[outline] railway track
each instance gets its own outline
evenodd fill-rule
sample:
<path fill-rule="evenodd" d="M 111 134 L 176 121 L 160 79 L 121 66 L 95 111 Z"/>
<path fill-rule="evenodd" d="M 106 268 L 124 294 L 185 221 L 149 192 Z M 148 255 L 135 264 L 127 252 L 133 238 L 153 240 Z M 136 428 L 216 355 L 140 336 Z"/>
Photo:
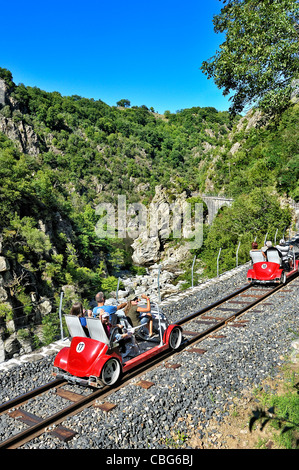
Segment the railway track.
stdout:
<path fill-rule="evenodd" d="M 281 289 L 287 290 L 289 284 L 293 282 L 294 278 L 284 284 L 273 288 L 264 286 L 260 287 L 247 285 L 220 300 L 175 322 L 182 326 L 184 339 L 178 351 L 167 351 L 126 374 L 118 383 L 111 387 L 104 387 L 91 392 L 86 395 L 72 392 L 65 389 L 66 381 L 58 379 L 52 381 L 27 393 L 0 405 L 0 415 L 7 413 L 11 418 L 15 418 L 29 425 L 26 429 L 15 434 L 10 438 L 0 443 L 0 449 L 17 448 L 47 431 L 65 442 L 74 436 L 74 432 L 59 425 L 68 418 L 78 413 L 87 407 L 95 405 L 98 399 L 104 399 L 114 392 L 127 384 L 135 377 L 141 376 L 144 372 L 156 367 L 164 361 L 191 346 L 202 341 L 219 330 L 229 326 L 244 327 L 249 320 L 241 320 L 242 315 L 253 309 L 257 313 L 256 306 L 269 304 L 266 300 Z M 57 394 L 71 401 L 70 405 L 46 418 L 40 418 L 25 411 L 20 407 L 30 400 L 38 398 L 42 394 L 47 393 L 50 389 L 55 389 Z"/>

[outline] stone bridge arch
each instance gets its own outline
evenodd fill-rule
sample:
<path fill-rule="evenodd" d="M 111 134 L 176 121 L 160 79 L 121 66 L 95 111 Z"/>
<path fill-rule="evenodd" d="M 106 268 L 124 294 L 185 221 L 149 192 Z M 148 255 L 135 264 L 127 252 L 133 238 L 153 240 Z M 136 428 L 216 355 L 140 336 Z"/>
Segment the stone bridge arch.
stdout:
<path fill-rule="evenodd" d="M 221 207 L 225 205 L 227 206 L 231 206 L 234 199 L 223 196 L 208 196 L 202 195 L 201 197 L 206 204 L 208 208 L 208 224 L 211 225 L 217 213 Z"/>

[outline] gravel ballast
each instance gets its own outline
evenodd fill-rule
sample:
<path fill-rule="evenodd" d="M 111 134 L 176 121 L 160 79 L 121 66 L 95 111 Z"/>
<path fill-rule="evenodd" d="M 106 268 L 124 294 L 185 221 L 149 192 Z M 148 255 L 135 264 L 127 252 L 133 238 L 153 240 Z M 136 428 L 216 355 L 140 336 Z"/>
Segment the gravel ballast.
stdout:
<path fill-rule="evenodd" d="M 248 321 L 243 328 L 226 327 L 220 338 L 209 338 L 200 343 L 199 347 L 206 351 L 203 355 L 185 350 L 167 361 L 181 365 L 177 368 L 168 368 L 163 364 L 132 380 L 126 387 L 114 392 L 105 400 L 117 406 L 106 413 L 99 408 L 91 407 L 68 419 L 62 425 L 78 433 L 67 444 L 46 433 L 26 444 L 22 448 L 36 449 L 169 449 L 174 442 L 181 448 L 188 448 L 187 436 L 195 433 L 200 440 L 211 419 L 221 424 L 235 398 L 248 390 L 258 387 L 265 378 L 274 377 L 280 373 L 279 368 L 291 352 L 291 344 L 298 336 L 298 277 L 296 286 L 287 285 L 284 292 L 279 290 L 264 307 L 259 305 L 257 313 L 248 312 L 241 318 Z M 172 322 L 212 303 L 246 284 L 247 265 L 184 293 L 184 297 L 177 296 L 162 302 L 162 310 Z M 23 363 L 0 372 L 0 403 L 4 402 L 51 380 L 53 354 L 36 361 Z M 57 411 L 56 403 L 68 405 L 68 401 L 56 395 L 52 389 L 35 403 L 31 399 L 23 408 L 39 416 L 44 417 Z M 0 418 L 0 440 L 9 439 L 17 421 L 3 414 Z M 154 383 L 148 390 L 137 384 L 141 379 Z M 17 422 L 20 429 L 26 428 L 24 424 Z"/>

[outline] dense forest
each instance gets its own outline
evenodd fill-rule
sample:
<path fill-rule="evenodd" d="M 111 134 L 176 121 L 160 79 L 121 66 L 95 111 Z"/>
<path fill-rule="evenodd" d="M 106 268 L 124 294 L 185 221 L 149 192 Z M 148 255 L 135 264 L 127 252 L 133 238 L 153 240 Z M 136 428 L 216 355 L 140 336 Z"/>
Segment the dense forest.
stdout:
<path fill-rule="evenodd" d="M 221 245 L 223 249 L 223 270 L 234 267 L 236 245 L 241 241 L 240 262 L 246 262 L 251 239 L 256 236 L 260 243 L 268 230 L 271 236 L 278 225 L 281 231 L 291 223 L 291 210 L 281 205 L 282 198 L 292 198 L 299 202 L 298 169 L 298 133 L 297 128 L 299 105 L 294 103 L 281 113 L 280 118 L 261 125 L 247 126 L 249 117 L 234 116 L 211 107 L 194 107 L 160 115 L 145 106 L 131 106 L 126 98 L 111 107 L 99 100 L 88 99 L 78 96 L 63 96 L 58 92 L 46 92 L 36 87 L 15 84 L 10 71 L 0 68 L 0 79 L 5 80 L 6 100 L 0 107 L 0 146 L 1 202 L 0 209 L 2 254 L 10 263 L 13 279 L 7 279 L 4 287 L 9 288 L 10 306 L 30 305 L 33 286 L 38 286 L 38 297 L 47 296 L 57 306 L 61 286 L 72 285 L 77 298 L 89 300 L 98 289 L 109 292 L 116 287 L 118 273 L 124 268 L 136 273 L 139 268 L 132 265 L 129 251 L 121 239 L 99 239 L 94 232 L 97 221 L 96 206 L 101 202 L 115 202 L 118 195 L 126 195 L 127 203 L 138 202 L 148 205 L 154 196 L 156 185 L 161 185 L 180 195 L 184 190 L 189 193 L 226 195 L 234 198 L 234 205 L 221 211 L 211 227 L 204 226 L 204 242 L 201 248 L 191 253 L 201 259 L 206 268 L 205 275 L 215 275 L 215 254 Z M 12 317 L 7 301 L 1 308 L 0 315 L 6 321 Z M 22 138 L 17 139 L 17 129 Z"/>

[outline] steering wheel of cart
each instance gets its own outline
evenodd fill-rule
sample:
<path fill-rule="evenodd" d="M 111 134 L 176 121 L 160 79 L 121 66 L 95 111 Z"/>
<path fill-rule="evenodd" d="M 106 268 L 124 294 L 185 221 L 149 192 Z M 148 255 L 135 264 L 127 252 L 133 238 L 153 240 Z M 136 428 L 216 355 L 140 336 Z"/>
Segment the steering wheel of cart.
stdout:
<path fill-rule="evenodd" d="M 109 349 L 111 349 L 113 345 L 113 343 L 117 340 L 115 339 L 116 335 L 116 334 L 121 333 L 121 331 L 118 327 L 114 327 L 111 332 L 109 340 Z"/>

